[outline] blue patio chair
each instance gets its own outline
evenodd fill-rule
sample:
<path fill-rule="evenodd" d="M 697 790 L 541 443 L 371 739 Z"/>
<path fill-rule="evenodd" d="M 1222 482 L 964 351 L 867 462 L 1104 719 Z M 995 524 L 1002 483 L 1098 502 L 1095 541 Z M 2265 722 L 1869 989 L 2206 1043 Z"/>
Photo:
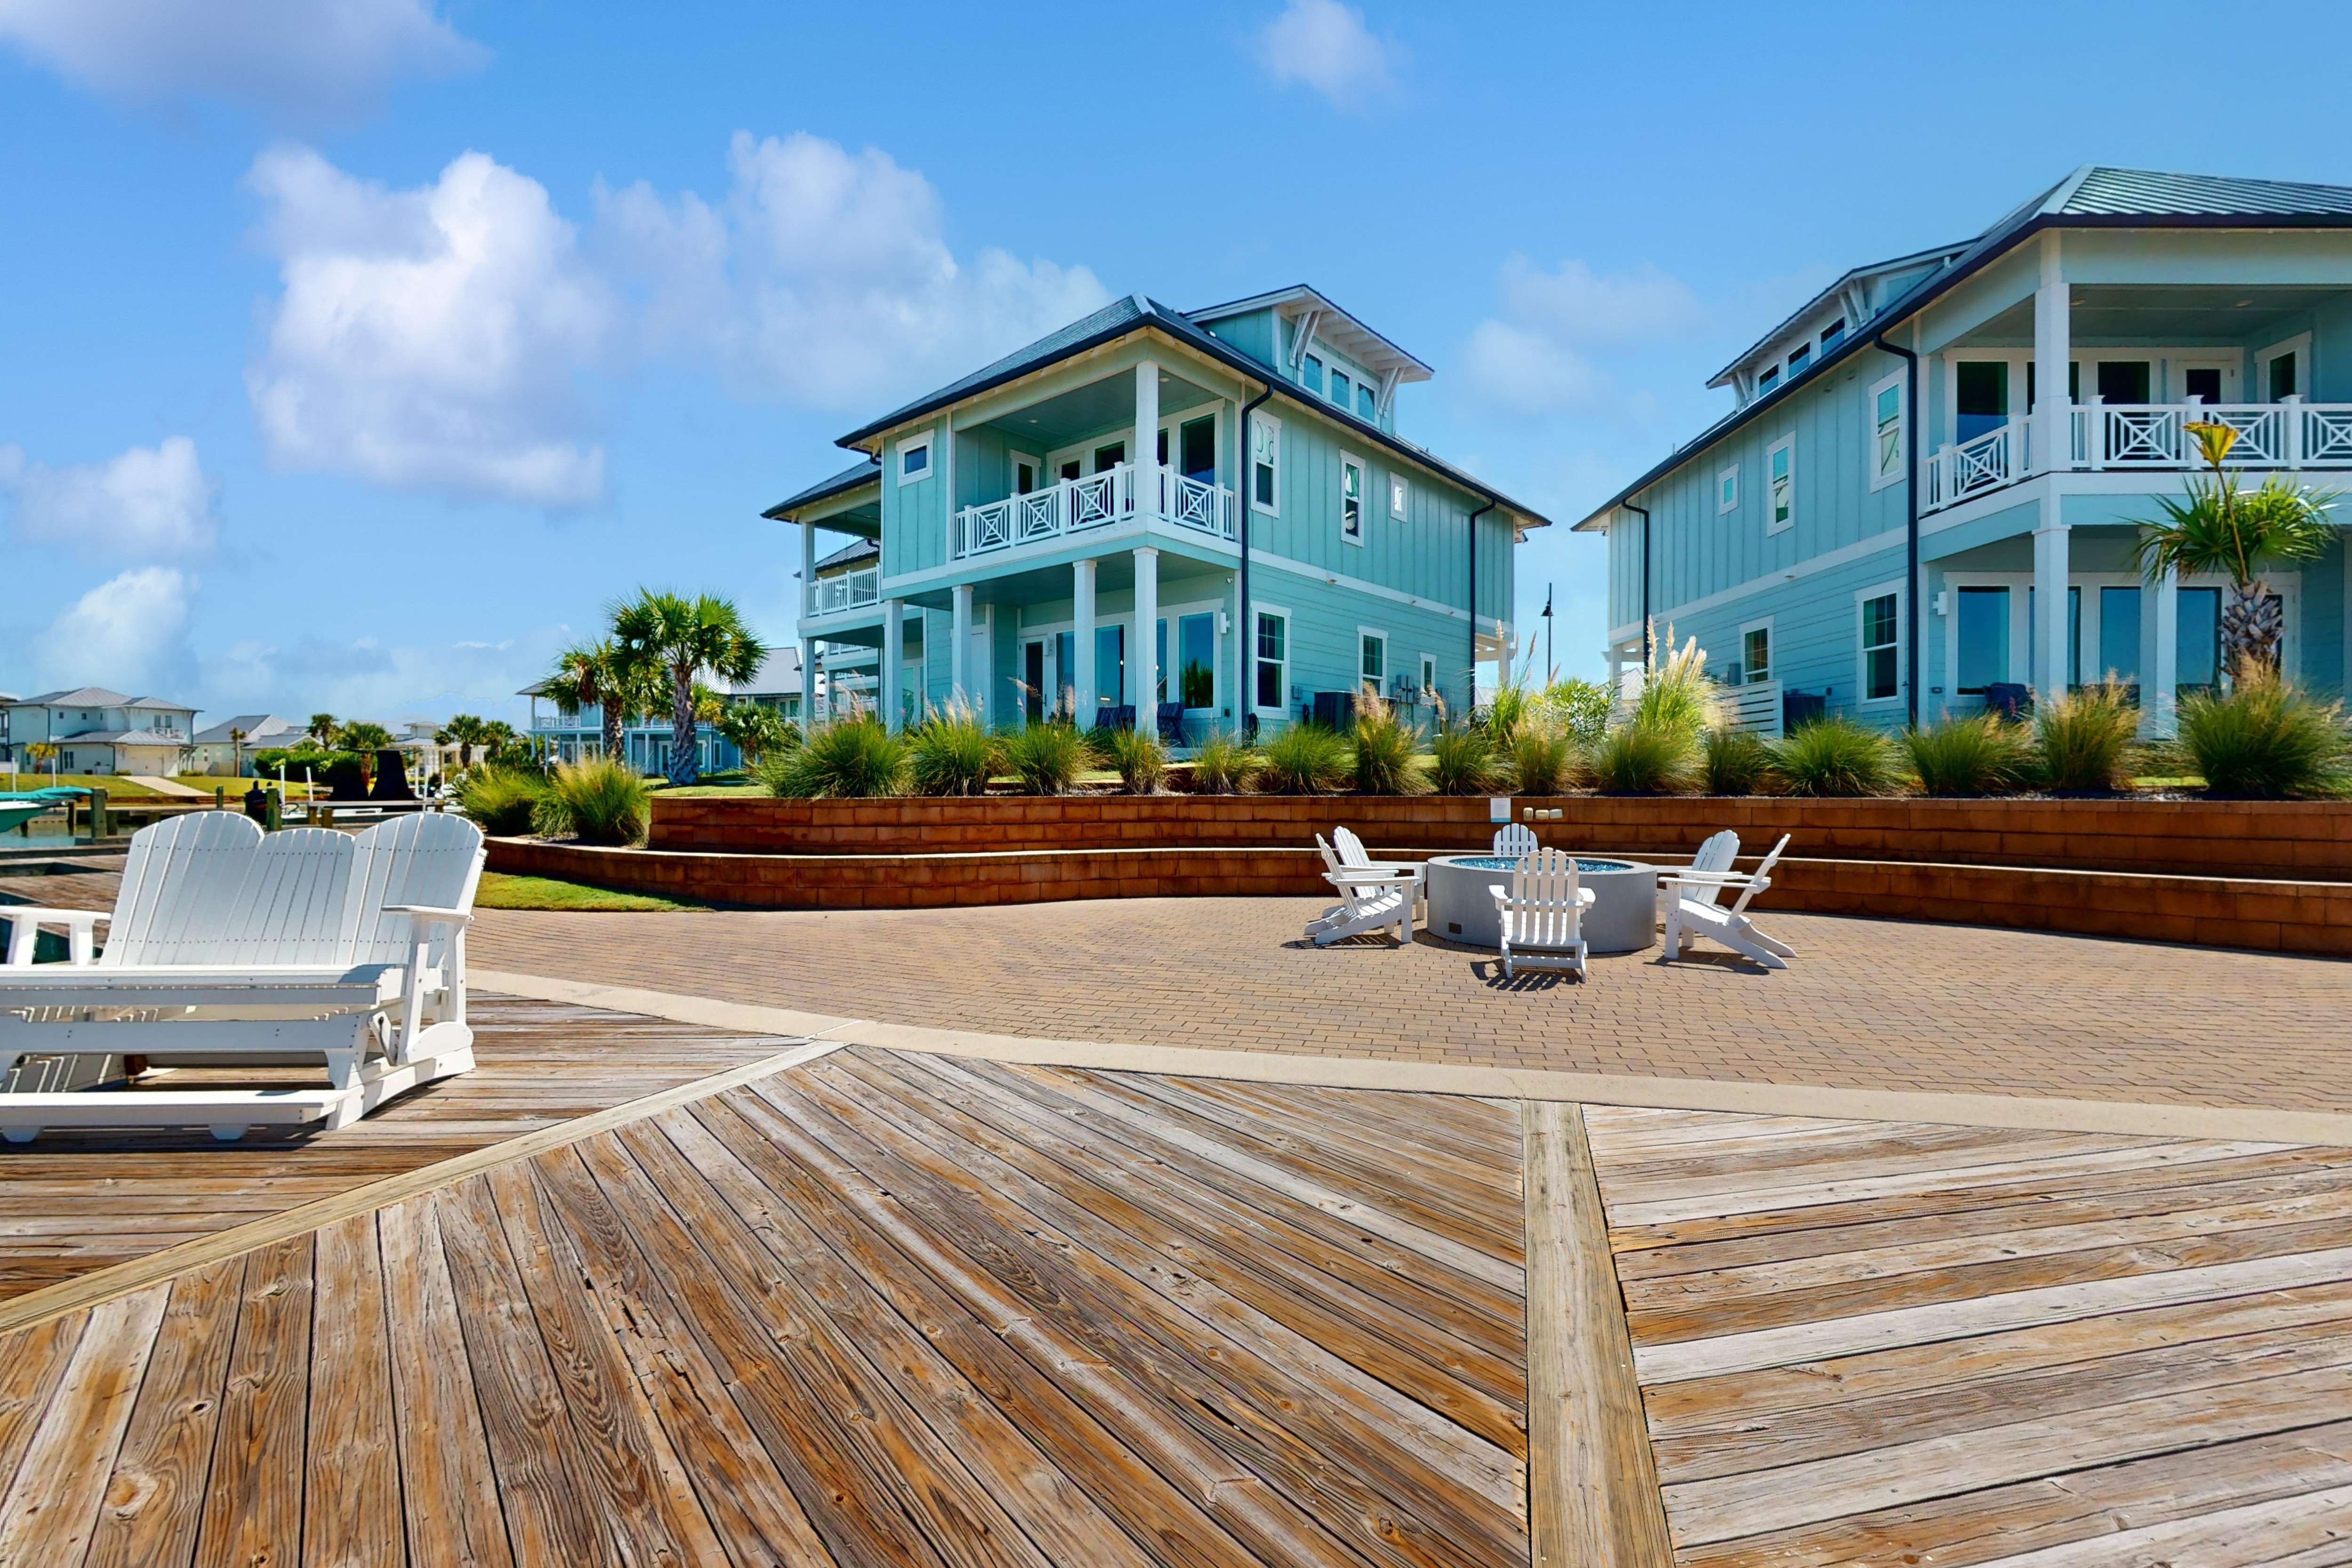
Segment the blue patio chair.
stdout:
<path fill-rule="evenodd" d="M 1185 743 L 1183 727 L 1184 707 L 1181 702 L 1160 703 L 1157 707 L 1157 727 L 1159 737 L 1162 743 L 1171 746 L 1181 746 Z"/>
<path fill-rule="evenodd" d="M 1986 710 L 1996 712 L 2008 720 L 2016 720 L 2032 712 L 2033 701 L 2030 686 L 2018 683 L 1992 683 L 1985 687 L 1984 701 Z"/>

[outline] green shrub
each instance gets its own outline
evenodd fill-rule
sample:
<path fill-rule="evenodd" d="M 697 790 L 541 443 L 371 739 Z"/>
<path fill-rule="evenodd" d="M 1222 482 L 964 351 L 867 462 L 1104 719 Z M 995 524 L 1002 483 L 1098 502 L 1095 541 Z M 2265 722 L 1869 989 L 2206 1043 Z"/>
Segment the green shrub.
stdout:
<path fill-rule="evenodd" d="M 1298 794 L 1332 793 L 1347 788 L 1352 776 L 1352 760 L 1347 741 L 1328 727 L 1307 720 L 1288 725 L 1263 747 L 1256 788 L 1268 793 Z"/>
<path fill-rule="evenodd" d="M 1419 793 L 1424 787 L 1416 760 L 1421 740 L 1418 727 L 1400 717 L 1394 706 L 1369 692 L 1359 697 L 1353 732 L 1355 789 L 1368 794 L 1400 795 Z"/>
<path fill-rule="evenodd" d="M 1444 728 L 1433 737 L 1430 780 L 1437 792 L 1457 796 L 1488 794 L 1498 785 L 1500 770 L 1493 737 L 1486 728 L 1473 724 Z"/>
<path fill-rule="evenodd" d="M 1065 717 L 1030 724 L 1007 734 L 1003 744 L 1004 768 L 1013 776 L 1023 794 L 1056 796 L 1068 793 L 1080 775 L 1092 762 L 1091 751 L 1084 736 Z"/>
<path fill-rule="evenodd" d="M 2204 779 L 2211 795 L 2260 799 L 2334 796 L 2352 792 L 2352 734 L 2347 734 L 2341 705 L 2320 701 L 2271 673 L 2252 673 L 2242 675 L 2227 694 L 2187 695 L 2179 704 L 2178 750 Z"/>
<path fill-rule="evenodd" d="M 488 835 L 509 837 L 532 831 L 536 809 L 548 791 L 548 783 L 535 774 L 500 768 L 478 767 L 465 774 L 455 788 L 462 811 Z"/>
<path fill-rule="evenodd" d="M 878 716 L 864 714 L 837 718 L 818 726 L 804 737 L 803 744 L 765 760 L 760 770 L 761 782 L 774 795 L 798 799 L 867 799 L 898 794 L 908 773 L 908 747 L 903 737 L 890 734 Z"/>
<path fill-rule="evenodd" d="M 2039 705 L 2034 715 L 2033 727 L 2038 779 L 2048 789 L 2059 791 L 2108 792 L 2129 787 L 2130 761 L 2137 737 L 2137 714 L 2120 684 L 2112 681 L 2084 687 L 2055 701 Z"/>
<path fill-rule="evenodd" d="M 919 727 L 908 739 L 908 772 L 916 792 L 930 796 L 984 796 L 989 778 L 1001 762 L 999 743 L 970 706 L 960 702 L 950 704 Z"/>
<path fill-rule="evenodd" d="M 574 836 L 582 842 L 606 845 L 635 844 L 644 841 L 649 821 L 651 789 L 646 779 L 623 761 L 604 757 L 592 757 L 557 766 L 534 810 L 533 826 L 542 837 Z"/>
<path fill-rule="evenodd" d="M 1255 749 L 1226 731 L 1213 731 L 1195 748 L 1192 765 L 1192 785 L 1195 793 L 1223 795 L 1235 794 L 1248 787 L 1260 763 Z"/>
<path fill-rule="evenodd" d="M 1157 736 L 1138 727 L 1114 730 L 1097 743 L 1098 749 L 1108 752 L 1108 764 L 1118 773 L 1123 789 L 1129 794 L 1146 795 L 1158 793 L 1167 772 L 1168 759 L 1166 750 Z"/>
<path fill-rule="evenodd" d="M 2030 730 L 1990 711 L 1946 720 L 1931 727 L 1907 729 L 1897 742 L 1924 793 L 1933 796 L 1978 797 L 2004 793 L 2020 788 L 2033 774 L 2034 758 Z"/>
<path fill-rule="evenodd" d="M 1569 787 L 1577 761 L 1576 748 L 1567 730 L 1554 723 L 1549 714 L 1532 713 L 1523 716 L 1517 727 L 1501 749 L 1508 766 L 1514 790 L 1520 795 L 1556 795 Z"/>
<path fill-rule="evenodd" d="M 1861 797 L 1893 793 L 1899 785 L 1893 746 L 1883 733 L 1842 717 L 1820 719 L 1801 726 L 1770 747 L 1774 768 L 1790 794 L 1821 797 Z"/>
<path fill-rule="evenodd" d="M 1628 722 L 1607 732 L 1589 755 L 1588 763 L 1597 789 L 1608 793 L 1646 795 L 1680 792 L 1692 785 L 1696 743 L 1694 736 L 1679 727 Z"/>
<path fill-rule="evenodd" d="M 1707 730 L 1702 744 L 1700 766 L 1705 791 L 1715 796 L 1744 796 L 1763 793 L 1773 774 L 1771 751 L 1764 739 L 1751 731 L 1718 727 Z"/>
<path fill-rule="evenodd" d="M 1589 747 L 1599 739 L 1605 730 L 1612 702 L 1612 694 L 1607 685 L 1576 677 L 1566 677 L 1555 682 L 1542 693 L 1541 705 L 1580 747 Z"/>

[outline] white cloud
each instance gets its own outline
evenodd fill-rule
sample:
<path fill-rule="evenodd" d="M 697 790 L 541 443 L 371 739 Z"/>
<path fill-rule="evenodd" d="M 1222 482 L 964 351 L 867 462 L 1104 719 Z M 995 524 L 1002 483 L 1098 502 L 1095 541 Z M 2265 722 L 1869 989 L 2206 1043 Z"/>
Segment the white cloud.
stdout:
<path fill-rule="evenodd" d="M 490 643 L 388 643 L 372 636 L 347 643 L 306 634 L 283 645 L 254 641 L 238 643 L 205 663 L 200 689 L 219 712 L 275 710 L 291 716 L 321 711 L 396 726 L 410 716 L 445 717 L 458 711 L 520 716 L 517 689 L 544 674 L 561 637 L 561 629 L 541 629 L 528 637 Z"/>
<path fill-rule="evenodd" d="M 739 131 L 730 145 L 730 193 L 715 205 L 688 192 L 670 201 L 642 182 L 617 192 L 599 188 L 597 239 L 617 271 L 635 287 L 646 346 L 711 354 L 738 389 L 822 408 L 870 410 L 876 402 L 961 373 L 1100 307 L 1109 296 L 1091 271 L 985 248 L 966 267 L 946 246 L 941 199 L 927 179 L 876 148 L 856 153 L 808 133 L 760 140 Z"/>
<path fill-rule="evenodd" d="M 477 152 L 459 155 L 432 185 L 400 192 L 352 178 L 306 148 L 279 148 L 262 154 L 248 179 L 269 206 L 262 235 L 279 262 L 284 289 L 271 315 L 267 349 L 247 371 L 247 389 L 273 460 L 283 467 L 346 473 L 387 487 L 564 508 L 593 503 L 604 494 L 604 450 L 585 442 L 580 377 L 601 359 L 613 327 L 614 301 L 539 183 Z"/>
<path fill-rule="evenodd" d="M 196 99 L 226 100 L 294 119 L 342 118 L 373 108 L 391 83 L 404 77 L 444 75 L 474 68 L 487 58 L 487 50 L 457 34 L 428 0 L 0 0 L 0 38 L 68 80 L 118 99 L 144 104 L 181 105 Z"/>
<path fill-rule="evenodd" d="M 1570 259 L 1552 270 L 1538 269 L 1516 254 L 1504 262 L 1496 283 L 1501 313 L 1477 323 L 1465 348 L 1465 378 L 1475 396 L 1503 411 L 1530 417 L 1563 413 L 1642 413 L 1653 407 L 1652 399 L 1621 397 L 1614 377 L 1594 361 L 1594 354 L 1634 349 L 1684 336 L 1700 324 L 1704 313 L 1694 293 L 1680 280 L 1648 264 L 1614 275 L 1595 274 L 1583 261 Z"/>
<path fill-rule="evenodd" d="M 163 691 L 188 681 L 192 666 L 186 638 L 188 614 L 196 581 L 174 568 L 152 566 L 128 570 L 89 591 L 59 616 L 39 641 L 41 662 L 49 679 L 59 685 L 104 685 L 138 695 Z"/>
<path fill-rule="evenodd" d="M 1361 11 L 1335 0 L 1289 0 L 1283 12 L 1262 31 L 1257 39 L 1259 61 L 1279 85 L 1303 82 L 1343 110 L 1360 110 L 1392 89 L 1399 56 L 1394 44 L 1374 37 L 1368 29 Z"/>
<path fill-rule="evenodd" d="M 55 468 L 26 461 L 20 448 L 0 444 L 0 489 L 15 493 L 17 530 L 25 538 L 69 546 L 91 556 L 138 559 L 198 554 L 209 549 L 218 538 L 218 486 L 203 473 L 193 440 L 174 435 L 152 448 L 134 446 L 103 464 Z"/>

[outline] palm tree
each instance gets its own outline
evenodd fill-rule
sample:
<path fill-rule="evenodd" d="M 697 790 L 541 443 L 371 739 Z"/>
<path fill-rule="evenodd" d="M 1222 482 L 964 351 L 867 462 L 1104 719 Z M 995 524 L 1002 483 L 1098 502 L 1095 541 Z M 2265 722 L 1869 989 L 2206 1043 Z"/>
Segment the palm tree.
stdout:
<path fill-rule="evenodd" d="M 338 727 L 335 733 L 336 741 L 341 749 L 363 752 L 369 752 L 391 747 L 393 740 L 390 732 L 382 725 L 369 721 L 353 721 Z"/>
<path fill-rule="evenodd" d="M 469 769 L 472 764 L 473 748 L 489 740 L 488 725 L 479 716 L 459 713 L 452 717 L 435 738 L 438 744 L 457 744 L 459 753 L 458 759 L 460 771 Z"/>
<path fill-rule="evenodd" d="M 766 648 L 748 626 L 733 601 L 707 593 L 691 599 L 680 594 L 641 590 L 635 600 L 614 609 L 613 631 L 629 663 L 658 670 L 666 681 L 672 722 L 672 739 L 668 778 L 675 784 L 691 784 L 700 773 L 695 741 L 695 682 L 702 674 L 730 685 L 751 681 L 766 656 Z"/>
<path fill-rule="evenodd" d="M 573 711 L 591 706 L 599 708 L 602 743 L 606 756 L 622 756 L 622 730 L 629 718 L 645 710 L 643 687 L 647 685 L 616 643 L 608 639 L 566 648 L 557 658 L 555 671 L 543 686 L 543 693 L 561 706 Z"/>
<path fill-rule="evenodd" d="M 339 727 L 338 721 L 333 714 L 321 712 L 310 716 L 306 731 L 321 747 L 329 747 L 334 746 Z"/>
<path fill-rule="evenodd" d="M 232 727 L 230 732 L 233 748 L 233 776 L 242 776 L 242 748 L 248 733 L 240 727 Z"/>
<path fill-rule="evenodd" d="M 27 743 L 24 748 L 26 759 L 34 763 L 37 773 L 41 764 L 46 762 L 51 764 L 53 780 L 56 777 L 55 765 L 61 750 L 57 745 L 45 741 Z"/>
<path fill-rule="evenodd" d="M 513 760 L 512 753 L 522 747 L 522 737 L 505 720 L 492 720 L 481 724 L 479 740 L 484 747 L 485 761 L 488 763 L 505 763 Z"/>
<path fill-rule="evenodd" d="M 2251 493 L 2239 488 L 2237 475 L 2222 466 L 2240 433 L 2229 425 L 2200 422 L 2187 426 L 2210 472 L 2189 482 L 2187 501 L 2158 500 L 2167 517 L 2163 522 L 2137 521 L 2142 531 L 2134 546 L 2134 564 L 2151 585 L 2173 572 L 2221 572 L 2230 579 L 2231 593 L 2221 624 L 2223 667 L 2234 673 L 2242 665 L 2276 669 L 2283 630 L 2281 612 L 2263 573 L 2267 566 L 2307 561 L 2322 554 L 2336 535 L 2329 516 L 2335 495 L 2285 484 L 2273 476 Z"/>
<path fill-rule="evenodd" d="M 790 744 L 790 731 L 783 718 L 772 707 L 753 702 L 737 702 L 723 706 L 715 722 L 715 729 L 737 747 L 748 764 L 756 767 L 768 750 L 782 750 Z"/>

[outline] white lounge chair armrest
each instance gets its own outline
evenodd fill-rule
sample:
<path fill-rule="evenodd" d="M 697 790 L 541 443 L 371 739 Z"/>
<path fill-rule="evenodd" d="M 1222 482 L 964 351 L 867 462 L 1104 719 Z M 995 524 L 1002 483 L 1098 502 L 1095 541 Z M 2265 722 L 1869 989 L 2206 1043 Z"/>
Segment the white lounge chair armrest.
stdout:
<path fill-rule="evenodd" d="M 464 925 L 470 924 L 471 912 L 436 906 L 400 904 L 386 904 L 385 912 L 406 914 L 414 920 L 423 924 Z"/>
<path fill-rule="evenodd" d="M 37 925 L 56 921 L 83 921 L 96 923 L 110 923 L 110 912 L 50 908 L 37 906 L 11 905 L 0 907 L 0 920 L 14 924 L 21 920 Z"/>
<path fill-rule="evenodd" d="M 1579 893 L 1580 906 L 1589 907 L 1597 902 L 1597 891 L 1590 888 L 1580 888 Z"/>
<path fill-rule="evenodd" d="M 1406 883 L 1417 880 L 1417 873 L 1406 873 L 1366 867 L 1347 867 L 1325 873 L 1326 879 L 1334 883 L 1353 885 L 1379 885 Z"/>
<path fill-rule="evenodd" d="M 1755 873 L 1734 872 L 1713 873 L 1712 872 L 1661 872 L 1657 880 L 1662 885 L 1670 883 L 1700 886 L 1729 887 L 1743 886 L 1759 881 Z"/>
<path fill-rule="evenodd" d="M 6 926 L 5 956 L 7 968 L 32 968 L 33 954 L 39 932 L 46 925 L 60 926 L 68 933 L 71 965 L 85 968 L 91 963 L 96 926 L 110 922 L 110 912 L 20 906 L 0 907 L 0 923 Z"/>
<path fill-rule="evenodd" d="M 1500 884 L 1489 884 L 1487 890 L 1499 906 L 1507 904 L 1511 900 L 1507 888 Z"/>

